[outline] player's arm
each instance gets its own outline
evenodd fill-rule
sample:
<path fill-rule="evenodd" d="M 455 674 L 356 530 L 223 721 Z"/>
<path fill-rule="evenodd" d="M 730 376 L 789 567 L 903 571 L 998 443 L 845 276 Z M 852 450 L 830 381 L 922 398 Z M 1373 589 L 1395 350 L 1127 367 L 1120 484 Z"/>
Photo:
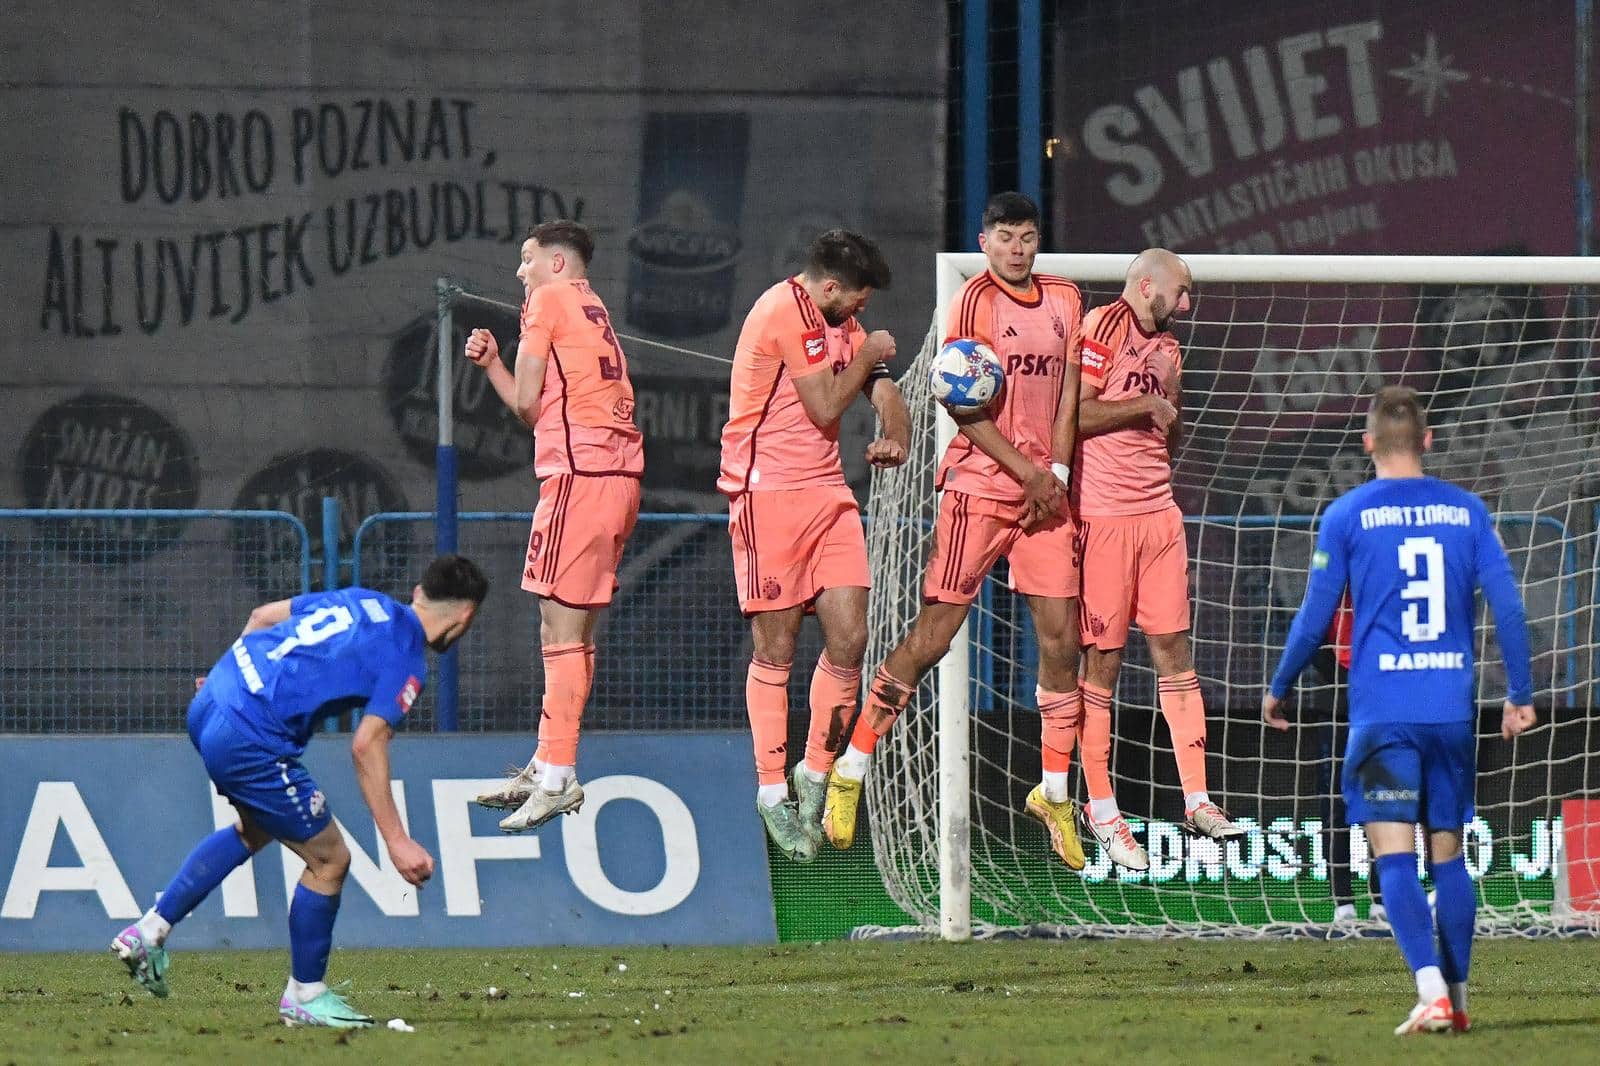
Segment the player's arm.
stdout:
<path fill-rule="evenodd" d="M 409 836 L 400 818 L 391 790 L 389 747 L 395 728 L 388 715 L 369 704 L 368 713 L 363 714 L 352 741 L 352 756 L 360 789 L 397 871 L 411 884 L 421 886 L 432 874 L 435 862 L 427 850 Z"/>
<path fill-rule="evenodd" d="M 880 330 L 868 335 L 850 364 L 837 374 L 832 373 L 825 354 L 820 362 L 813 364 L 806 358 L 803 340 L 797 337 L 792 345 L 786 345 L 781 349 L 803 407 L 810 421 L 819 429 L 828 429 L 838 422 L 844 411 L 861 391 L 874 367 L 895 355 L 895 343 L 889 332 Z"/>
<path fill-rule="evenodd" d="M 542 352 L 535 348 L 530 350 L 526 338 L 519 346 L 516 358 L 511 408 L 530 429 L 536 427 L 548 364 L 549 342 L 544 343 Z"/>
<path fill-rule="evenodd" d="M 483 369 L 496 393 L 505 404 L 515 410 L 514 378 L 501 361 L 498 342 L 490 330 L 483 328 L 474 328 L 465 342 L 464 353 L 468 360 Z"/>
<path fill-rule="evenodd" d="M 1123 400 L 1109 401 L 1100 399 L 1112 370 L 1113 358 L 1126 336 L 1127 328 L 1125 320 L 1110 315 L 1101 307 L 1086 315 L 1082 331 L 1081 364 L 1077 430 L 1080 439 L 1122 429 L 1151 427 L 1168 434 L 1178 414 L 1174 405 L 1162 397 L 1148 394 Z"/>
<path fill-rule="evenodd" d="M 520 337 L 513 371 L 508 371 L 499 357 L 498 343 L 491 332 L 485 329 L 474 329 L 467 340 L 465 351 L 468 359 L 486 371 L 492 386 L 502 401 L 531 429 L 536 427 L 540 402 L 554 333 L 564 310 L 556 298 L 548 296 L 548 288 L 532 292 L 522 313 Z"/>
<path fill-rule="evenodd" d="M 514 412 L 530 429 L 536 426 L 550 347 L 549 336 L 531 337 L 525 333 L 519 345 L 515 361 L 515 372 L 507 370 L 500 358 L 497 342 L 490 331 L 480 328 L 473 331 L 467 342 L 465 355 L 474 363 L 485 370 L 491 385 L 504 404 Z"/>
<path fill-rule="evenodd" d="M 1320 647 L 1343 597 L 1348 579 L 1348 564 L 1341 512 L 1325 514 L 1313 556 L 1305 598 L 1291 626 L 1286 645 L 1263 700 L 1263 719 L 1268 726 L 1285 731 L 1289 724 L 1278 709 L 1297 677 Z"/>
<path fill-rule="evenodd" d="M 1027 526 L 1058 510 L 1064 499 L 1065 486 L 1053 471 L 1036 465 L 1024 455 L 1001 433 L 993 419 L 985 411 L 961 416 L 952 415 L 962 436 L 994 461 L 1022 487 L 1027 508 Z"/>
<path fill-rule="evenodd" d="M 867 446 L 866 458 L 873 466 L 883 468 L 897 466 L 904 462 L 909 452 L 909 413 L 901 393 L 885 366 L 881 362 L 869 376 L 864 390 L 877 414 L 879 422 L 879 436 Z"/>
<path fill-rule="evenodd" d="M 1067 340 L 1065 367 L 1060 401 L 1052 428 L 1052 470 L 1064 484 L 1070 480 L 1070 469 L 1077 443 L 1079 420 L 1079 406 L 1082 383 L 1082 367 L 1077 355 L 1081 347 L 1081 319 L 1074 327 Z"/>
<path fill-rule="evenodd" d="M 293 601 L 288 598 L 259 605 L 253 609 L 241 633 L 243 635 L 269 628 L 286 620 L 291 616 Z"/>
<path fill-rule="evenodd" d="M 1126 428 L 1153 428 L 1168 435 L 1169 448 L 1174 438 L 1178 416 L 1178 408 L 1166 398 L 1152 394 L 1143 395 L 1123 400 L 1108 401 L 1100 398 L 1105 384 L 1083 375 L 1078 398 L 1078 431 L 1084 438 Z"/>
<path fill-rule="evenodd" d="M 1174 417 L 1166 432 L 1167 447 L 1169 456 L 1176 456 L 1183 437 L 1183 406 L 1181 376 L 1181 365 L 1178 361 L 1178 354 L 1174 351 L 1174 366 L 1171 374 L 1164 386 L 1167 391 L 1167 397 L 1174 410 Z"/>
<path fill-rule="evenodd" d="M 1477 523 L 1476 564 L 1477 580 L 1494 615 L 1496 634 L 1504 660 L 1508 691 L 1503 709 L 1502 736 L 1508 740 L 1532 726 L 1537 718 L 1532 704 L 1531 645 L 1523 601 L 1515 581 L 1508 556 L 1494 529 L 1487 508 L 1474 508 L 1473 517 Z"/>

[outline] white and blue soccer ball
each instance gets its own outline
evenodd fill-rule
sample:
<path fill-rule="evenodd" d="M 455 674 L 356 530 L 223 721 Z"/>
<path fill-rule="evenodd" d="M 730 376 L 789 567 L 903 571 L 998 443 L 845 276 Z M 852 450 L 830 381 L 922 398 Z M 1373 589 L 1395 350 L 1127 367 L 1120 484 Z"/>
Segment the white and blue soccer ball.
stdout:
<path fill-rule="evenodd" d="M 1004 387 L 1004 372 L 1000 359 L 990 347 L 978 340 L 959 338 L 946 342 L 931 365 L 930 382 L 932 397 L 953 414 L 973 414 L 983 411 L 999 397 Z"/>

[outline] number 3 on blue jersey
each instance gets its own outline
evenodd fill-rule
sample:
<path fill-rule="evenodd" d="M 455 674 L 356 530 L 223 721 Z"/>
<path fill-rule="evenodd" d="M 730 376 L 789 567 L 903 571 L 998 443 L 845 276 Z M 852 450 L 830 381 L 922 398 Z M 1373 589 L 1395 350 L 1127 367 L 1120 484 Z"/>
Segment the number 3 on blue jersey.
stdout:
<path fill-rule="evenodd" d="M 1429 642 L 1437 640 L 1446 631 L 1445 582 L 1444 550 L 1442 546 L 1434 537 L 1407 537 L 1398 547 L 1399 566 L 1410 579 L 1401 592 L 1402 599 L 1409 601 L 1421 601 L 1426 605 L 1426 621 L 1419 621 L 1419 603 L 1412 602 L 1403 609 L 1402 632 L 1411 642 Z M 1417 576 L 1418 561 L 1425 562 L 1422 577 Z"/>

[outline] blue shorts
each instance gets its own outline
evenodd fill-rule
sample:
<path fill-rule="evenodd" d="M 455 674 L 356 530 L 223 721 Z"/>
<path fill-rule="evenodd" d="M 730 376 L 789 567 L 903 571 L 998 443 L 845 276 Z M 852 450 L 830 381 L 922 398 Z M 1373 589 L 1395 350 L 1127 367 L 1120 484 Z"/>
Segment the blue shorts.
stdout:
<path fill-rule="evenodd" d="M 1431 830 L 1459 830 L 1475 818 L 1476 739 L 1473 722 L 1379 724 L 1351 727 L 1342 772 L 1342 788 L 1349 823 L 1390 822 L 1420 824 Z"/>
<path fill-rule="evenodd" d="M 203 689 L 191 703 L 187 718 L 189 735 L 219 793 L 255 825 L 282 841 L 302 842 L 316 836 L 332 822 L 332 816 L 323 794 L 298 758 L 277 755 L 234 727 L 229 710 L 207 697 Z"/>

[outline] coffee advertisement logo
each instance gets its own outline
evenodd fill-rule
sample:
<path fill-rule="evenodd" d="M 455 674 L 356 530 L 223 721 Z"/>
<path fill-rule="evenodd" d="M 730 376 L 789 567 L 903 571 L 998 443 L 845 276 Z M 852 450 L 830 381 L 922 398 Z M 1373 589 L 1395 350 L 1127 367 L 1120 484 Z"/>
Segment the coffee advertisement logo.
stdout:
<path fill-rule="evenodd" d="M 376 513 L 407 510 L 406 499 L 384 467 L 360 454 L 326 447 L 279 455 L 246 481 L 233 504 L 238 509 L 281 510 L 297 516 L 309 532 L 312 587 L 323 587 L 322 498 L 331 496 L 338 501 L 341 523 L 337 548 L 341 562 L 341 584 L 348 579 L 354 535 L 362 520 Z M 296 594 L 301 586 L 302 547 L 297 534 L 281 524 L 248 523 L 235 526 L 231 539 L 235 567 L 248 577 L 264 598 Z M 361 578 L 366 586 L 387 589 L 406 581 L 411 562 L 412 532 L 410 522 L 392 522 L 375 525 L 362 539 Z"/>
<path fill-rule="evenodd" d="M 744 113 L 651 113 L 645 122 L 637 225 L 628 242 L 630 258 L 626 320 L 633 325 L 666 337 L 695 337 L 716 332 L 730 320 L 749 147 L 749 115 Z"/>
<path fill-rule="evenodd" d="M 197 461 L 190 439 L 162 414 L 135 400 L 113 394 L 86 392 L 43 411 L 23 441 L 22 474 L 24 500 L 28 507 L 86 509 L 180 509 L 194 507 L 198 496 Z M 122 563 L 148 556 L 177 542 L 184 530 L 179 521 L 130 518 L 114 520 L 51 521 L 39 523 L 35 533 L 68 550 L 79 562 Z"/>
<path fill-rule="evenodd" d="M 476 306 L 455 311 L 451 342 L 454 428 L 459 477 L 467 481 L 489 480 L 520 470 L 531 472 L 534 438 L 528 427 L 502 402 L 485 373 L 462 355 L 466 337 L 472 328 L 488 328 L 495 334 L 506 368 L 511 369 L 520 332 L 517 312 Z M 384 372 L 385 405 L 407 450 L 419 463 L 434 466 L 438 441 L 438 348 L 437 315 L 427 314 L 414 319 L 394 340 Z"/>

